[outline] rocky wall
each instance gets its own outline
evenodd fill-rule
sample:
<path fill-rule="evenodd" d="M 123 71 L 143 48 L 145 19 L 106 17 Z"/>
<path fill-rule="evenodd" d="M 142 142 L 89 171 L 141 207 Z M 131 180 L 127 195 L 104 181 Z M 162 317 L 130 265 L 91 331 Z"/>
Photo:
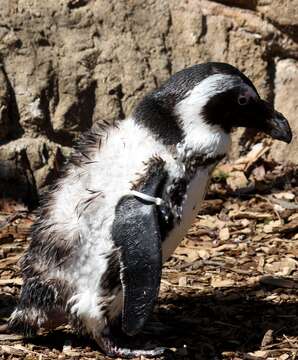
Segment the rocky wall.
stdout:
<path fill-rule="evenodd" d="M 46 185 L 56 176 L 59 165 L 70 153 L 74 140 L 95 121 L 103 119 L 123 118 L 128 115 L 136 102 L 147 92 L 159 85 L 173 73 L 189 65 L 212 60 L 228 62 L 240 68 L 254 81 L 261 95 L 275 103 L 278 109 L 288 117 L 294 130 L 298 131 L 297 113 L 298 103 L 298 0 L 223 0 L 219 1 L 193 0 L 56 0 L 39 1 L 35 0 L 0 0 L 0 196 L 16 196 L 34 202 L 40 189 Z M 274 143 L 271 155 L 279 161 L 298 161 L 298 144 L 297 136 L 286 151 L 283 145 Z M 232 153 L 236 156 L 238 149 L 237 143 Z"/>

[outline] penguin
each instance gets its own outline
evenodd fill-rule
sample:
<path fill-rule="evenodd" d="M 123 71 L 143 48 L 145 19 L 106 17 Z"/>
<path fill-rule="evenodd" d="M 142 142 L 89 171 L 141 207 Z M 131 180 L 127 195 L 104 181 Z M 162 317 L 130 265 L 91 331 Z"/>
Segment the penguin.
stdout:
<path fill-rule="evenodd" d="M 229 148 L 231 130 L 238 127 L 253 128 L 268 134 L 273 138 L 289 143 L 292 137 L 290 126 L 284 116 L 261 98 L 252 82 L 241 72 L 230 64 L 211 62 L 192 66 L 176 73 L 159 88 L 148 94 L 138 103 L 130 116 L 123 120 L 110 124 L 106 122 L 96 123 L 81 139 L 69 161 L 58 179 L 44 198 L 40 208 L 37 220 L 32 229 L 32 241 L 21 261 L 23 281 L 19 302 L 9 321 L 9 329 L 33 336 L 39 328 L 52 328 L 62 323 L 69 322 L 79 331 L 92 337 L 108 356 L 129 358 L 142 355 L 149 357 L 161 356 L 167 349 L 161 347 L 149 348 L 135 345 L 135 336 L 141 331 L 152 312 L 159 290 L 162 265 L 171 255 L 193 222 L 206 192 L 211 173 L 218 162 L 226 156 Z"/>

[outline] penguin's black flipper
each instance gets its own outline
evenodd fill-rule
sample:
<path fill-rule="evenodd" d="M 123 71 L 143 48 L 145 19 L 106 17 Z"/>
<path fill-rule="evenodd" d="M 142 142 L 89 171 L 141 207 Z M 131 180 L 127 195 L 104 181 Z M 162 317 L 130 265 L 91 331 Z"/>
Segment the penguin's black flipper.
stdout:
<path fill-rule="evenodd" d="M 132 195 L 122 197 L 116 208 L 116 214 L 113 226 L 113 239 L 116 246 L 120 248 L 121 278 L 123 293 L 122 330 L 129 335 L 135 335 L 141 329 L 151 313 L 153 309 L 155 300 L 158 295 L 160 283 L 162 263 L 161 242 L 161 237 L 159 225 L 157 205 Z M 163 162 L 154 162 L 147 172 L 138 191 L 144 194 L 157 197 L 158 191 L 166 176 L 166 172 L 163 168 Z"/>
<path fill-rule="evenodd" d="M 121 276 L 121 280 L 123 289 L 124 301 L 122 315 L 122 328 L 125 333 L 129 335 L 135 335 L 142 327 L 153 309 L 154 303 L 158 294 L 161 274 L 162 259 L 161 252 L 161 243 L 156 206 L 151 204 L 145 204 L 134 197 L 128 196 L 123 198 L 119 203 L 116 210 L 116 217 L 113 230 L 113 236 L 116 246 L 120 248 Z"/>

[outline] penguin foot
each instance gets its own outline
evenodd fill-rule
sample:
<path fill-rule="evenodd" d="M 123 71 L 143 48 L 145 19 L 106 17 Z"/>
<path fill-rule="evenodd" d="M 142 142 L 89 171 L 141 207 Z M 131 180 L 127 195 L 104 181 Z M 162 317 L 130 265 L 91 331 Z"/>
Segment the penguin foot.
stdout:
<path fill-rule="evenodd" d="M 127 359 L 136 358 L 142 356 L 149 358 L 152 358 L 161 357 L 165 360 L 165 356 L 170 355 L 172 352 L 168 349 L 164 347 L 157 347 L 153 349 L 149 350 L 141 349 L 132 349 L 124 347 L 120 347 L 113 345 L 109 345 L 105 350 L 107 356 L 114 357 L 119 357 Z"/>
<path fill-rule="evenodd" d="M 149 358 L 153 358 L 160 357 L 164 359 L 169 359 L 173 353 L 171 350 L 165 347 L 160 347 L 152 345 L 147 343 L 143 347 L 144 343 L 140 346 L 140 341 L 138 341 L 137 337 L 130 337 L 126 335 L 120 330 L 114 331 L 110 328 L 106 328 L 102 334 L 100 339 L 99 344 L 106 354 L 111 357 L 120 357 L 128 359 L 134 358 L 142 356 Z"/>

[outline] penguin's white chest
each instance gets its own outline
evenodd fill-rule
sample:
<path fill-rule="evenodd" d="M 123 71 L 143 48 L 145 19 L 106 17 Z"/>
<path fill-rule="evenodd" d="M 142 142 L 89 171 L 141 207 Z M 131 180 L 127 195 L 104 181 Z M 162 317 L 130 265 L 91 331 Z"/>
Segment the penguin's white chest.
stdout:
<path fill-rule="evenodd" d="M 211 167 L 199 169 L 194 177 L 188 185 L 187 190 L 182 203 L 182 212 L 181 221 L 177 224 L 174 227 L 169 233 L 166 238 L 163 242 L 162 246 L 163 258 L 163 262 L 167 261 L 168 259 L 182 240 L 185 235 L 195 219 L 196 216 L 206 192 L 210 175 L 211 169 L 213 166 Z"/>

